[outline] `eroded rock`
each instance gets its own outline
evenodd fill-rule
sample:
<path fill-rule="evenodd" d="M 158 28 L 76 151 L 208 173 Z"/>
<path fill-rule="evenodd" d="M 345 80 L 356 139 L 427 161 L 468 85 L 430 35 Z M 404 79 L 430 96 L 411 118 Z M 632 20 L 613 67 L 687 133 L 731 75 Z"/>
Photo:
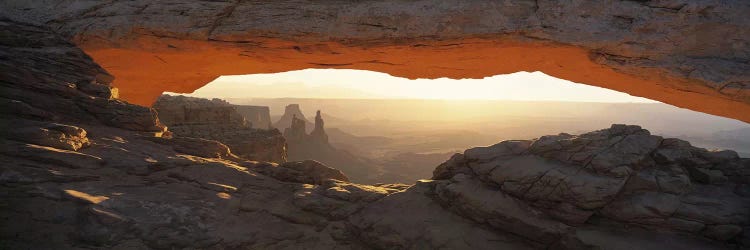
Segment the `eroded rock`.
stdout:
<path fill-rule="evenodd" d="M 750 7 L 743 1 L 692 0 L 672 1 L 588 1 L 520 0 L 500 2 L 485 0 L 467 2 L 456 0 L 434 3 L 430 1 L 360 1 L 272 2 L 196 1 L 168 2 L 151 0 L 104 2 L 72 1 L 57 2 L 5 1 L 0 6 L 0 15 L 22 21 L 46 25 L 72 39 L 119 78 L 116 82 L 124 99 L 143 105 L 150 105 L 165 91 L 189 93 L 222 75 L 282 72 L 310 68 L 342 68 L 371 70 L 409 78 L 479 78 L 521 71 L 539 71 L 575 82 L 604 87 L 699 111 L 750 121 L 750 93 L 748 32 Z M 500 55 L 506 60 L 495 60 Z"/>
<path fill-rule="evenodd" d="M 750 199 L 735 191 L 747 189 L 744 178 L 729 179 L 724 174 L 737 176 L 737 167 L 745 162 L 733 152 L 711 151 L 694 147 L 684 141 L 658 137 L 637 126 L 614 125 L 610 128 L 579 135 L 563 134 L 543 137 L 522 145 L 517 141 L 503 142 L 493 146 L 466 150 L 465 154 L 457 154 L 436 169 L 433 178 L 439 180 L 473 180 L 475 186 L 486 186 L 484 190 L 495 189 L 498 197 L 508 196 L 504 204 L 518 204 L 530 207 L 522 211 L 537 211 L 536 219 L 542 218 L 571 226 L 586 224 L 600 225 L 603 220 L 675 232 L 689 232 L 700 238 L 702 233 L 716 239 L 729 240 L 739 235 L 741 227 L 750 221 Z M 501 198 L 469 200 L 480 191 L 458 193 L 454 191 L 446 206 L 462 208 L 455 211 L 469 218 L 477 218 L 476 213 Z M 487 222 L 499 217 L 507 223 L 514 221 L 513 216 L 519 209 L 506 209 L 498 216 L 479 216 L 479 221 Z M 545 229 L 532 227 L 526 235 L 532 235 L 556 228 L 546 224 Z M 556 231 L 554 241 L 566 242 L 570 240 L 563 231 Z M 504 230 L 511 232 L 529 227 L 529 223 Z M 543 241 L 550 236 L 536 235 L 533 240 Z M 733 226 L 712 227 L 737 223 Z M 597 220 L 589 221 L 596 214 Z"/>
<path fill-rule="evenodd" d="M 179 137 L 189 137 L 200 138 L 218 141 L 229 146 L 234 154 L 250 160 L 284 163 L 287 159 L 286 140 L 276 129 L 254 128 L 237 109 L 237 107 L 223 100 L 217 99 L 212 100 L 182 96 L 174 96 L 164 95 L 154 104 L 154 108 L 159 112 L 159 116 L 174 134 Z"/>
<path fill-rule="evenodd" d="M 367 185 L 346 182 L 340 172 L 314 162 L 290 163 L 281 166 L 234 157 L 226 146 L 209 140 L 174 137 L 152 138 L 163 129 L 151 110 L 113 99 L 111 94 L 75 86 L 81 81 L 109 81 L 91 59 L 44 28 L 1 21 L 0 37 L 2 81 L 1 99 L 19 113 L 1 111 L 3 126 L 19 120 L 30 126 L 6 126 L 0 141 L 0 200 L 0 240 L 7 249 L 121 248 L 314 249 L 436 249 L 440 248 L 461 249 L 696 249 L 747 248 L 750 213 L 748 161 L 729 152 L 713 152 L 654 136 L 638 126 L 615 125 L 611 128 L 578 135 L 563 134 L 525 141 L 511 141 L 459 153 L 435 170 L 434 180 L 424 180 L 410 186 L 397 184 Z M 727 180 L 703 182 L 695 180 L 688 166 L 722 172 Z M 9 137 L 13 133 L 44 136 Z"/>
<path fill-rule="evenodd" d="M 331 168 L 316 161 L 310 160 L 303 161 L 289 162 L 279 164 L 265 164 L 261 163 L 257 164 L 251 164 L 253 170 L 273 177 L 282 181 L 319 185 L 330 179 L 348 182 L 350 180 L 341 171 Z"/>

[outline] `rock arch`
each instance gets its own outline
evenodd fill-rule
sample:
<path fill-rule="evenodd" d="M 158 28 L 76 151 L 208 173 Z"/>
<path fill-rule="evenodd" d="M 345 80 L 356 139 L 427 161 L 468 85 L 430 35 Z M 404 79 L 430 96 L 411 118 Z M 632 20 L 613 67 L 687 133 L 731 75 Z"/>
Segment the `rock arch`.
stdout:
<path fill-rule="evenodd" d="M 49 26 L 74 41 L 115 77 L 123 100 L 149 106 L 162 91 L 191 92 L 221 75 L 280 72 L 308 68 L 343 68 L 373 70 L 409 78 L 477 78 L 520 71 L 541 71 L 556 77 L 624 92 L 703 112 L 750 122 L 750 16 L 750 4 L 746 1 L 547 1 L 442 1 L 438 3 L 426 1 L 295 1 L 273 2 L 236 1 L 185 1 L 179 4 L 156 1 L 99 2 L 61 1 L 56 5 L 34 1 L 6 1 L 0 13 L 11 18 Z"/>

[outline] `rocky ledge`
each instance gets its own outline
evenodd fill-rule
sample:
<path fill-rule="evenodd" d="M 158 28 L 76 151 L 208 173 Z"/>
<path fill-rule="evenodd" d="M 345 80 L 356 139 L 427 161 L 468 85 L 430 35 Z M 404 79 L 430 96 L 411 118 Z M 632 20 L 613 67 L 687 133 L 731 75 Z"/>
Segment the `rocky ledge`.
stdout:
<path fill-rule="evenodd" d="M 281 163 L 286 162 L 287 158 L 286 140 L 277 129 L 265 129 L 253 128 L 251 123 L 237 110 L 237 106 L 220 99 L 215 98 L 211 100 L 200 98 L 181 96 L 162 95 L 154 105 L 162 122 L 167 125 L 173 134 L 179 136 L 209 139 L 218 141 L 229 146 L 234 154 L 244 158 L 259 161 L 265 161 Z"/>
<path fill-rule="evenodd" d="M 614 125 L 610 128 L 579 135 L 562 134 L 531 140 L 505 141 L 489 147 L 474 148 L 454 156 L 435 170 L 433 178 L 441 181 L 430 183 L 435 199 L 448 209 L 487 226 L 512 233 L 543 244 L 574 244 L 565 246 L 572 248 L 601 244 L 599 234 L 580 233 L 591 228 L 622 231 L 617 233 L 627 238 L 632 231 L 668 232 L 732 243 L 749 243 L 750 217 L 750 159 L 742 159 L 733 151 L 714 151 L 693 147 L 686 141 L 655 136 L 638 126 Z M 616 246 L 604 244 L 605 249 Z"/>
<path fill-rule="evenodd" d="M 749 177 L 750 161 L 731 151 L 711 151 L 693 147 L 685 141 L 658 137 L 637 126 L 614 125 L 610 128 L 576 136 L 564 134 L 523 141 L 507 141 L 488 147 L 469 149 L 436 168 L 434 180 L 419 181 L 414 185 L 393 184 L 365 185 L 351 183 L 338 171 L 312 161 L 279 164 L 246 160 L 231 153 L 230 147 L 212 140 L 178 137 L 160 137 L 165 130 L 153 110 L 118 100 L 114 90 L 107 85 L 108 75 L 81 51 L 44 28 L 0 20 L 0 88 L 0 99 L 9 106 L 0 113 L 4 133 L 0 133 L 0 201 L 0 243 L 8 249 L 70 249 L 93 248 L 122 249 L 281 249 L 543 249 L 702 249 L 747 248 L 750 244 L 750 198 Z"/>

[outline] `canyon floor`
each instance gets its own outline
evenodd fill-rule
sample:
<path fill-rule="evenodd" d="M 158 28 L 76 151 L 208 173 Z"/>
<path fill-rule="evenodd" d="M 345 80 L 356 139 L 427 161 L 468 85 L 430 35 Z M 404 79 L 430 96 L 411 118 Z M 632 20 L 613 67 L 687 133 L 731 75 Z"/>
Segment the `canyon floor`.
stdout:
<path fill-rule="evenodd" d="M 0 21 L 0 99 L 3 103 L 0 179 L 2 203 L 0 207 L 0 240 L 3 248 L 16 249 L 197 249 L 626 249 L 733 249 L 750 247 L 750 159 L 742 158 L 732 151 L 711 151 L 691 146 L 687 141 L 656 136 L 636 125 L 618 125 L 578 135 L 556 134 L 529 140 L 508 140 L 491 146 L 468 149 L 435 168 L 432 179 L 404 184 L 365 185 L 349 182 L 344 173 L 313 161 L 274 163 L 248 160 L 217 141 L 170 134 L 153 109 L 123 102 L 109 85 L 113 78 L 78 48 L 46 28 L 5 20 Z"/>

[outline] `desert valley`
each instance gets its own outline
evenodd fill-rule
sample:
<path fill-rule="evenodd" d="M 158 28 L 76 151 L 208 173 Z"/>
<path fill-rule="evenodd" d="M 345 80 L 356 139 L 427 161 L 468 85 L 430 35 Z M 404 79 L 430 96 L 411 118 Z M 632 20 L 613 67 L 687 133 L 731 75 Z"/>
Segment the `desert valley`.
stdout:
<path fill-rule="evenodd" d="M 177 132 L 182 124 L 174 124 L 170 115 L 174 109 L 187 110 L 185 115 L 202 116 L 201 112 L 210 114 L 203 123 L 207 128 L 196 131 L 219 128 L 229 121 L 217 119 L 222 113 L 225 117 L 246 118 L 249 127 L 280 131 L 275 134 L 284 136 L 287 144 L 287 160 L 315 160 L 342 171 L 353 181 L 366 184 L 387 183 L 407 183 L 430 178 L 436 166 L 468 148 L 491 145 L 503 140 L 533 138 L 565 131 L 583 133 L 614 124 L 640 124 L 658 135 L 691 141 L 696 146 L 717 150 L 733 149 L 742 157 L 750 157 L 750 125 L 734 120 L 708 115 L 658 103 L 619 103 L 506 101 L 496 100 L 450 100 L 356 99 L 242 98 L 214 99 L 213 104 L 208 99 L 165 95 L 160 98 L 154 106 L 161 115 L 162 122 Z M 267 148 L 275 148 L 278 156 L 283 143 L 267 143 Z M 321 111 L 320 116 L 326 127 L 318 128 L 316 110 Z M 296 127 L 292 128 L 292 119 L 300 119 L 305 128 Z M 237 150 L 241 147 L 216 137 L 209 137 L 226 143 Z M 195 104 L 167 103 L 172 99 L 179 99 Z M 232 106 L 240 112 L 228 115 L 227 106 Z M 256 158 L 261 160 L 276 161 L 280 157 Z M 313 108 L 305 116 L 302 106 Z M 224 107 L 210 111 L 213 106 Z M 690 126 L 673 126 L 673 124 L 684 124 Z"/>

